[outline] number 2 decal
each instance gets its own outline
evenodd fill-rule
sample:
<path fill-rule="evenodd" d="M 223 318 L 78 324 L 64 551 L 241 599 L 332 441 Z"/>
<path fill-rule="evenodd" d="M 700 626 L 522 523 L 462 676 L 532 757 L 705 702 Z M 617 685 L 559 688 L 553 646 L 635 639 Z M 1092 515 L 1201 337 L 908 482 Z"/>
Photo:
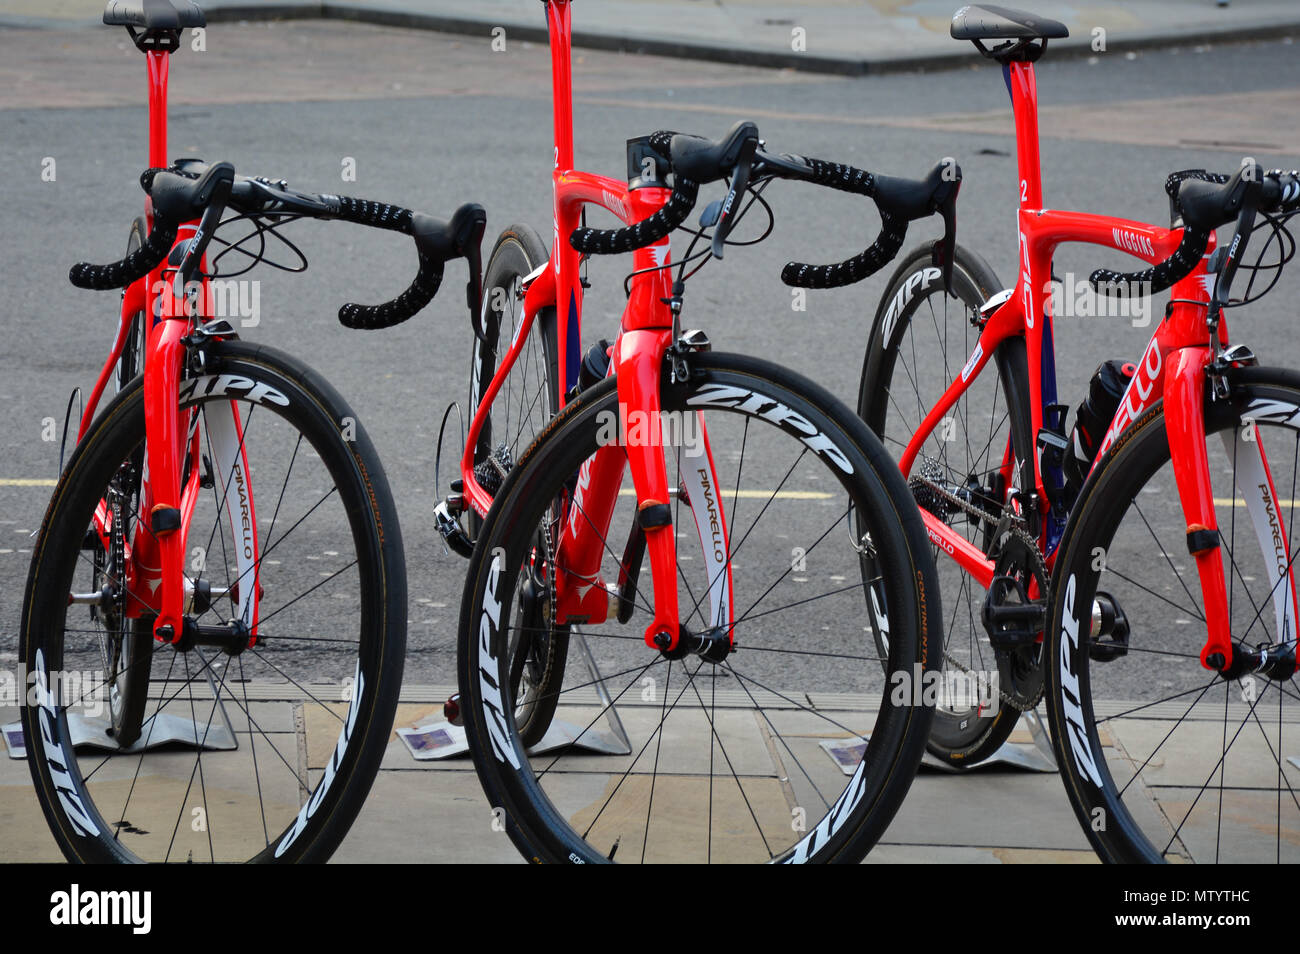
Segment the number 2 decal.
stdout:
<path fill-rule="evenodd" d="M 1021 196 L 1020 197 L 1022 203 L 1027 201 L 1027 180 L 1022 179 L 1020 185 Z"/>

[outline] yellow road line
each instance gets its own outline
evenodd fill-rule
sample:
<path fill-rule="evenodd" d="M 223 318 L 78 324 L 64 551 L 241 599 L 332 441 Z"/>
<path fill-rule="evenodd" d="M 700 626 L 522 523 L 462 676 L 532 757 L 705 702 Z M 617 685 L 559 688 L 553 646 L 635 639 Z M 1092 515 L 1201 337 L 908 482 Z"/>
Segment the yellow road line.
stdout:
<path fill-rule="evenodd" d="M 1214 503 L 1218 506 L 1229 506 L 1246 507 L 1247 503 L 1244 499 L 1234 498 L 1214 497 Z M 1296 499 L 1283 499 L 1279 498 L 1278 503 L 1279 506 L 1292 507 L 1296 505 Z"/>
<path fill-rule="evenodd" d="M 0 478 L 0 487 L 54 487 L 57 483 L 56 479 L 25 478 Z"/>

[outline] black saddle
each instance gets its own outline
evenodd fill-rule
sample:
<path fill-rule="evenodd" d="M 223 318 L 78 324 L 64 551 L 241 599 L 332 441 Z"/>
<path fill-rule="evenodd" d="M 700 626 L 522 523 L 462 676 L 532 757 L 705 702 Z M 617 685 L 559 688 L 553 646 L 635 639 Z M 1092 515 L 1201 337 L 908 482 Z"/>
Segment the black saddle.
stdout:
<path fill-rule="evenodd" d="M 950 28 L 951 37 L 972 41 L 983 55 L 1004 63 L 1013 60 L 1036 61 L 1046 48 L 1048 40 L 1069 37 L 1068 29 L 1060 22 L 1020 11 L 992 5 L 970 5 L 961 8 L 954 14 Z M 1004 41 L 990 49 L 984 45 L 983 40 Z"/>
<path fill-rule="evenodd" d="M 103 16 L 105 25 L 141 28 L 147 31 L 173 31 L 206 26 L 205 13 L 191 0 L 179 0 L 174 4 L 166 0 L 109 0 Z"/>

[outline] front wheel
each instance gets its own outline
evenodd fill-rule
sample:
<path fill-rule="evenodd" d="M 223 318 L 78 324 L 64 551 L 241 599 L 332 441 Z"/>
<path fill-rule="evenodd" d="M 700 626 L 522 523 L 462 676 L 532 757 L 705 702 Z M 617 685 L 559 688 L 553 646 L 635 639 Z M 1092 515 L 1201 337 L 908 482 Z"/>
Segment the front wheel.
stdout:
<path fill-rule="evenodd" d="M 383 470 L 355 415 L 331 387 L 303 365 L 269 348 L 224 341 L 208 346 L 204 374 L 183 379 L 181 427 L 192 435 L 181 483 L 191 488 L 184 562 L 187 616 L 209 632 L 251 627 L 256 641 L 238 646 L 148 644 L 151 652 L 119 654 L 144 705 L 133 739 L 115 735 L 111 685 L 106 701 L 102 675 L 123 631 L 148 627 L 156 581 L 132 554 L 152 531 L 142 514 L 148 494 L 122 494 L 122 486 L 141 486 L 132 468 L 143 457 L 145 422 L 142 378 L 137 376 L 102 412 L 76 450 L 53 495 L 36 544 L 23 605 L 20 657 L 35 681 L 36 704 L 23 708 L 23 726 L 36 793 L 58 843 L 69 860 L 81 862 L 321 861 L 327 859 L 349 828 L 372 784 L 392 726 L 403 664 L 407 596 L 400 529 Z M 109 565 L 126 571 L 102 572 L 102 555 L 122 547 Z"/>
<path fill-rule="evenodd" d="M 626 443 L 646 433 L 634 410 L 620 409 L 614 377 L 585 391 L 526 453 L 497 497 L 470 568 L 462 608 L 458 660 L 467 731 L 478 777 L 517 847 L 529 860 L 561 862 L 679 862 L 858 861 L 878 839 L 904 798 L 921 758 L 933 711 L 923 685 L 938 674 L 939 609 L 934 570 L 919 517 L 895 465 L 860 420 L 822 389 L 776 365 L 734 355 L 693 355 L 689 383 L 662 382 L 664 449 L 678 551 L 680 624 L 684 632 L 734 635 L 734 649 L 711 661 L 702 654 L 671 658 L 645 645 L 655 590 L 636 549 L 637 500 L 626 465 Z M 556 584 L 566 582 L 582 594 L 589 621 L 569 620 L 570 639 L 589 646 L 594 664 L 576 673 L 575 656 L 557 693 L 557 720 L 605 749 L 599 757 L 568 749 L 529 754 L 511 701 L 509 654 L 520 626 L 553 625 Z M 862 560 L 870 554 L 892 629 L 888 656 L 881 658 L 865 620 Z M 570 532 L 586 524 L 597 530 L 599 572 L 573 577 Z M 604 594 L 628 577 L 621 600 Z"/>
<path fill-rule="evenodd" d="M 1048 716 L 1063 781 L 1077 817 L 1104 862 L 1300 862 L 1300 768 L 1299 687 L 1294 676 L 1245 675 L 1231 680 L 1201 666 L 1199 656 L 1206 639 L 1204 603 L 1170 458 L 1163 404 L 1157 404 L 1128 427 L 1095 467 L 1074 509 L 1056 565 L 1048 618 Z M 1207 445 L 1235 651 L 1296 644 L 1290 573 L 1300 549 L 1295 518 L 1300 455 L 1300 373 L 1252 367 L 1231 372 L 1231 398 L 1205 402 Z"/>

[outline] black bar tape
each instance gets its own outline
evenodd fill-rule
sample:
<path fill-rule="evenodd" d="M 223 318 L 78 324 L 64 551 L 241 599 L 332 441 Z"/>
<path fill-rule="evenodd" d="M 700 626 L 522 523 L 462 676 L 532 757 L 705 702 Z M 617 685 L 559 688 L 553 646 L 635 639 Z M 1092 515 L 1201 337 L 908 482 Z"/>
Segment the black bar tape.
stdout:
<path fill-rule="evenodd" d="M 1267 172 L 1268 176 L 1278 181 L 1281 193 L 1277 207 L 1277 212 L 1288 213 L 1300 209 L 1300 172 L 1293 170 L 1288 171 L 1277 169 Z"/>
<path fill-rule="evenodd" d="M 177 225 L 155 218 L 154 227 L 142 246 L 121 261 L 107 265 L 95 265 L 88 263 L 77 263 L 70 269 L 69 280 L 76 287 L 94 290 L 105 290 L 124 287 L 146 275 L 163 260 L 175 242 Z M 140 181 L 143 191 L 150 193 L 155 175 L 165 170 L 158 168 L 148 168 L 141 174 Z"/>
<path fill-rule="evenodd" d="M 829 265 L 814 265 L 796 262 L 786 263 L 781 274 L 782 282 L 795 287 L 820 288 L 840 287 L 860 281 L 881 268 L 896 256 L 904 241 L 908 222 L 881 208 L 881 230 L 873 244 L 861 253 L 843 262 Z M 871 197 L 875 195 L 875 179 L 870 172 L 843 164 L 808 158 L 806 162 L 812 171 L 807 180 L 833 189 Z"/>
<path fill-rule="evenodd" d="M 1158 265 L 1137 272 L 1119 272 L 1108 269 L 1096 269 L 1088 279 L 1098 294 L 1111 295 L 1122 294 L 1127 296 L 1153 294 L 1160 292 L 1172 286 L 1192 271 L 1204 253 L 1208 240 L 1208 230 L 1185 226 L 1182 239 L 1173 256 Z M 1221 185 L 1228 182 L 1232 176 L 1209 172 L 1203 169 L 1188 169 L 1171 173 L 1166 179 L 1165 191 L 1176 203 L 1181 182 L 1191 179 L 1199 180 Z"/>
<path fill-rule="evenodd" d="M 103 290 L 124 287 L 145 276 L 165 258 L 175 241 L 177 233 L 177 225 L 155 218 L 154 227 L 144 244 L 121 261 L 107 265 L 95 265 L 88 263 L 78 263 L 70 268 L 69 279 L 73 285 L 84 289 Z"/>
<path fill-rule="evenodd" d="M 668 235 L 685 221 L 696 203 L 699 185 L 692 180 L 678 178 L 675 182 L 670 198 L 662 208 L 643 221 L 624 228 L 607 230 L 584 228 L 575 229 L 569 239 L 571 247 L 583 254 L 619 254 L 651 245 Z"/>
<path fill-rule="evenodd" d="M 1098 294 L 1109 295 L 1123 294 L 1129 296 L 1155 294 L 1172 286 L 1193 271 L 1204 254 L 1209 238 L 1209 231 L 1185 226 L 1180 244 L 1171 257 L 1155 266 L 1138 272 L 1122 273 L 1107 269 L 1097 269 L 1091 275 L 1089 280 Z"/>
<path fill-rule="evenodd" d="M 434 261 L 420 251 L 418 275 L 407 289 L 389 302 L 372 306 L 348 303 L 339 308 L 338 319 L 345 327 L 363 330 L 376 330 L 391 327 L 407 320 L 427 305 L 436 294 L 443 276 L 443 263 Z M 412 234 L 413 210 L 389 204 L 339 195 L 339 210 L 335 218 L 372 227 Z"/>
<path fill-rule="evenodd" d="M 419 255 L 419 270 L 412 284 L 401 294 L 389 302 L 373 306 L 366 306 L 354 303 L 345 304 L 339 310 L 338 316 L 340 323 L 349 328 L 363 330 L 379 330 L 402 323 L 423 309 L 436 295 L 443 277 L 443 263 L 431 260 L 422 251 Z"/>
<path fill-rule="evenodd" d="M 648 139 L 648 146 L 661 156 L 671 168 L 671 140 L 678 134 L 674 131 L 660 130 L 650 135 Z"/>
<path fill-rule="evenodd" d="M 1211 173 L 1203 169 L 1190 169 L 1173 172 L 1169 175 L 1165 184 L 1165 191 L 1169 197 L 1176 199 L 1181 182 L 1190 179 L 1195 179 L 1209 182 L 1220 185 L 1225 184 L 1230 180 L 1231 176 L 1217 173 Z"/>
<path fill-rule="evenodd" d="M 1119 272 L 1108 269 L 1096 269 L 1088 279 L 1099 294 L 1110 295 L 1122 294 L 1129 296 L 1160 293 L 1175 284 L 1191 272 L 1204 254 L 1211 230 L 1185 224 L 1181 243 L 1169 259 L 1148 269 L 1132 272 Z M 1165 192 L 1177 203 L 1181 182 L 1193 179 L 1220 185 L 1226 184 L 1232 177 L 1226 174 L 1212 173 L 1202 169 L 1188 169 L 1171 173 L 1166 179 Z"/>
<path fill-rule="evenodd" d="M 339 196 L 340 209 L 335 217 L 342 220 L 373 227 L 411 234 L 412 210 L 390 204 L 344 196 Z"/>

